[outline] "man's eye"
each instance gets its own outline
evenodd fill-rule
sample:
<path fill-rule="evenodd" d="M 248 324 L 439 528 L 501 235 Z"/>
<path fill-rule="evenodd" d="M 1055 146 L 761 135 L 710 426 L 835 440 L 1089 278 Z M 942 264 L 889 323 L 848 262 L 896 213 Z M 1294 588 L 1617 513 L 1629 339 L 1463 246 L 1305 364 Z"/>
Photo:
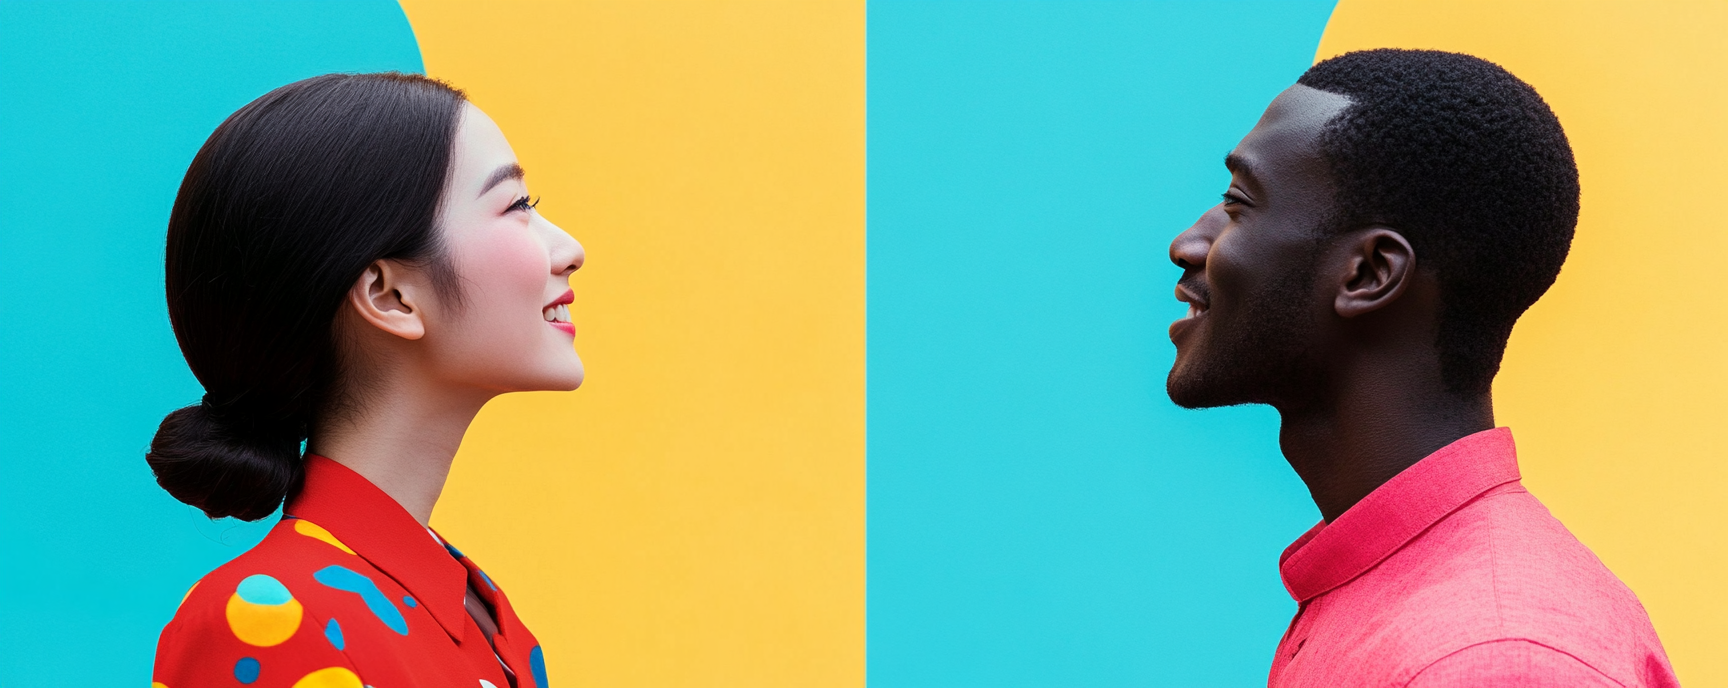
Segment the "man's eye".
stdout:
<path fill-rule="evenodd" d="M 1226 205 L 1247 205 L 1246 200 L 1230 192 L 1226 192 L 1221 195 L 1223 204 Z"/>

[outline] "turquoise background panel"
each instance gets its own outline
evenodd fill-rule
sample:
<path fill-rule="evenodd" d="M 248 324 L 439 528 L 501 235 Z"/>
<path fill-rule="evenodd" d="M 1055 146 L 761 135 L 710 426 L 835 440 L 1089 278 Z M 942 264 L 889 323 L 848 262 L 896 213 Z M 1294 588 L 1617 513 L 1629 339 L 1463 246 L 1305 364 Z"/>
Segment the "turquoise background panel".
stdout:
<path fill-rule="evenodd" d="M 158 490 L 142 457 L 156 426 L 169 410 L 197 401 L 202 391 L 186 368 L 167 322 L 161 276 L 166 220 L 181 178 L 198 147 L 223 117 L 269 89 L 307 76 L 336 71 L 422 70 L 418 49 L 406 18 L 396 3 L 378 0 L 311 2 L 38 2 L 0 1 L 0 194 L 0 432 L 2 441 L 0 514 L 0 589 L 7 590 L 0 633 L 0 686 L 147 686 L 157 635 L 192 582 L 261 538 L 261 524 L 210 521 Z"/>
<path fill-rule="evenodd" d="M 1273 98 L 1312 63 L 1332 2 L 926 2 L 875 0 L 869 4 L 868 79 L 868 679 L 875 688 L 1062 686 L 1238 686 L 1264 683 L 1273 649 L 1294 609 L 1277 576 L 1276 559 L 1283 547 L 1319 519 L 1306 491 L 1277 451 L 1275 412 L 1263 407 L 1184 411 L 1169 403 L 1162 386 L 1174 354 L 1166 327 L 1186 309 L 1172 297 L 1179 271 L 1167 259 L 1168 242 L 1218 199 L 1228 181 L 1221 160 Z"/>

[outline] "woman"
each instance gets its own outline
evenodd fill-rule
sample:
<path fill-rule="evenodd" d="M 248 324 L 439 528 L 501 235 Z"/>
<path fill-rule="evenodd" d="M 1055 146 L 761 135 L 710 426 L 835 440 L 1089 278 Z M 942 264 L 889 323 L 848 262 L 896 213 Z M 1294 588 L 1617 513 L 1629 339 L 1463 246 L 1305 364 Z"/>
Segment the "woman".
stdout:
<path fill-rule="evenodd" d="M 207 392 L 200 404 L 176 410 L 164 420 L 146 456 L 162 488 L 211 516 L 260 520 L 282 506 L 283 518 L 258 546 L 209 574 L 194 586 L 161 636 L 153 681 L 169 688 L 238 684 L 305 688 L 439 686 L 545 687 L 542 651 L 492 579 L 426 527 L 465 429 L 487 400 L 507 391 L 576 389 L 584 378 L 566 308 L 573 298 L 567 278 L 584 263 L 583 247 L 535 212 L 513 151 L 495 123 L 450 86 L 412 74 L 323 75 L 281 87 L 242 108 L 218 127 L 193 160 L 174 205 L 168 229 L 166 279 L 170 318 L 188 364 Z"/>

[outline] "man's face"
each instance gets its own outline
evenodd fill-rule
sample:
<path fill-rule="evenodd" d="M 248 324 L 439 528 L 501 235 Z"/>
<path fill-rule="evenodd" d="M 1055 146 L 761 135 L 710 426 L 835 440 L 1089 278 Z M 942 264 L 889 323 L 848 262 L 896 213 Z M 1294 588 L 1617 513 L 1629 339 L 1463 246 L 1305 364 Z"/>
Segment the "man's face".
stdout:
<path fill-rule="evenodd" d="M 1332 307 L 1332 296 L 1325 283 L 1317 284 L 1315 272 L 1321 251 L 1320 230 L 1333 201 L 1333 187 L 1318 143 L 1324 124 L 1351 102 L 1343 97 L 1296 84 L 1279 95 L 1227 159 L 1232 179 L 1223 201 L 1206 212 L 1171 243 L 1170 259 L 1185 271 L 1176 288 L 1178 299 L 1192 304 L 1188 315 L 1172 324 L 1169 332 L 1178 354 L 1167 381 L 1167 391 L 1174 402 L 1188 409 L 1250 403 L 1276 403 L 1320 383 L 1314 351 L 1321 350 L 1319 324 Z"/>

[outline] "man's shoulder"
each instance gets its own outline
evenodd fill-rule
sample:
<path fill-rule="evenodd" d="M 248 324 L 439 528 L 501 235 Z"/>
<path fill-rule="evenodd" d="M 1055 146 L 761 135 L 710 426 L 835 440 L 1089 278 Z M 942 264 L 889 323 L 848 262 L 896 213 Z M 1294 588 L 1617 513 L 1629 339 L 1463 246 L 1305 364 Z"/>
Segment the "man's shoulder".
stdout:
<path fill-rule="evenodd" d="M 1404 684 L 1406 688 L 1448 688 L 1464 686 L 1495 686 L 1548 685 L 1581 688 L 1624 688 L 1631 686 L 1650 688 L 1677 688 L 1678 684 L 1664 658 L 1654 654 L 1647 654 L 1641 672 L 1617 678 L 1601 671 L 1589 661 L 1565 651 L 1527 640 L 1496 640 L 1469 646 L 1448 654 L 1421 668 Z"/>
<path fill-rule="evenodd" d="M 1383 564 L 1385 578 L 1375 587 L 1388 593 L 1382 627 L 1394 645 L 1403 645 L 1420 664 L 1472 647 L 1529 650 L 1540 648 L 1574 658 L 1621 681 L 1648 673 L 1647 666 L 1652 660 L 1666 667 L 1666 659 L 1649 618 L 1635 594 L 1529 492 L 1515 484 L 1488 492 L 1433 527 Z"/>
<path fill-rule="evenodd" d="M 1492 491 L 1459 510 L 1413 544 L 1438 564 L 1439 571 L 1474 574 L 1459 576 L 1458 583 L 1469 588 L 1452 592 L 1475 600 L 1471 607 L 1482 613 L 1493 613 L 1501 627 L 1516 629 L 1532 625 L 1545 628 L 1559 625 L 1576 629 L 1650 622 L 1636 596 L 1597 556 L 1548 511 L 1535 496 L 1516 484 Z"/>

